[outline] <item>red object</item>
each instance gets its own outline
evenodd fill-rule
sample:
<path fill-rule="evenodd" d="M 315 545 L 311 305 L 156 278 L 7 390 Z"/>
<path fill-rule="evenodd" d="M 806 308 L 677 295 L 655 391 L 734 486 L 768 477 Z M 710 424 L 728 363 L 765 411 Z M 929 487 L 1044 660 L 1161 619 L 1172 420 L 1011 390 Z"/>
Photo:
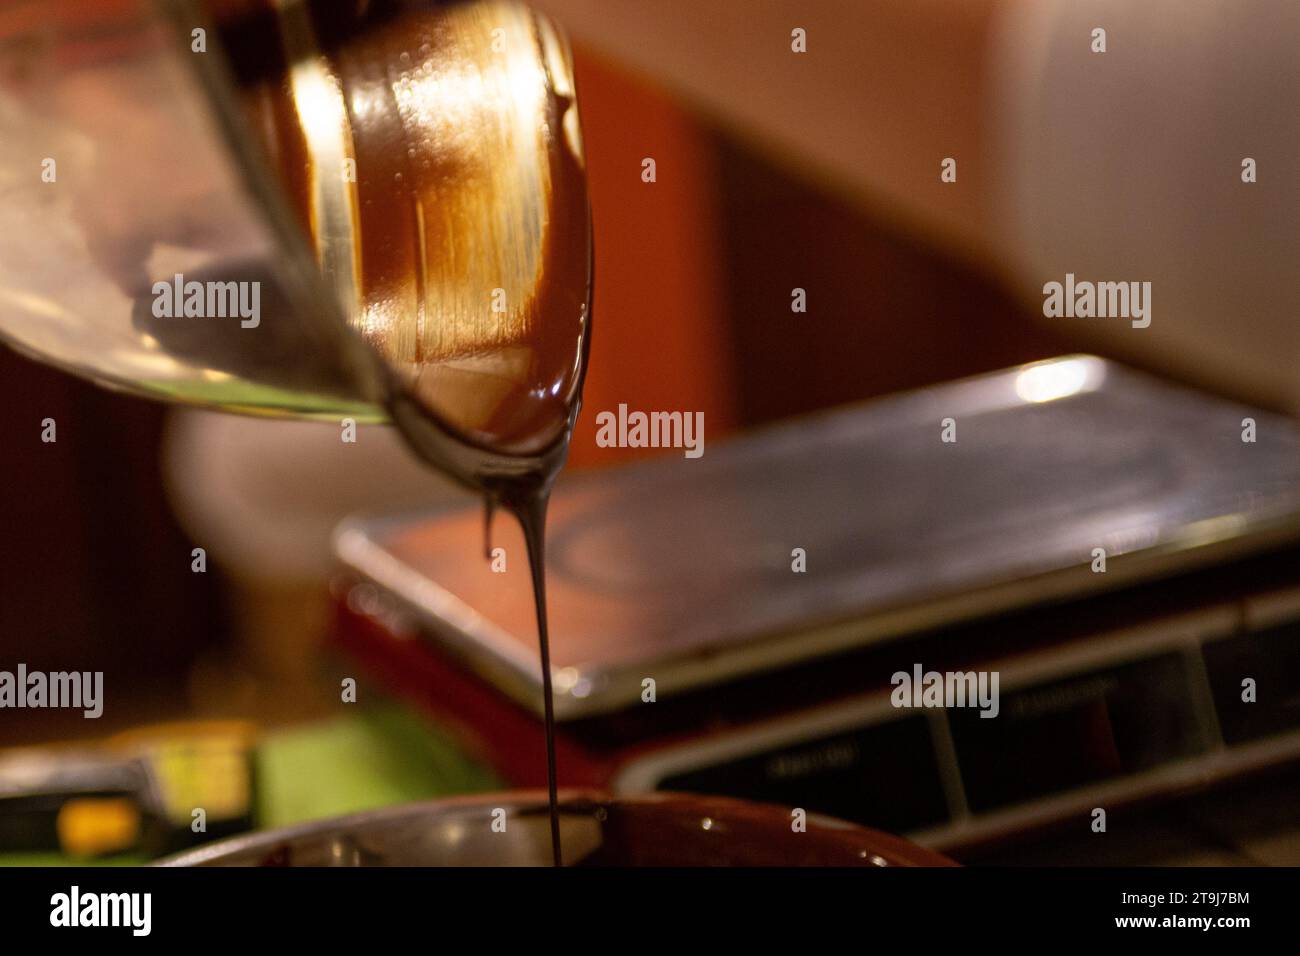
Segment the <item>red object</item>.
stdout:
<path fill-rule="evenodd" d="M 464 744 L 511 784 L 520 787 L 545 787 L 547 779 L 544 726 L 537 717 L 512 702 L 491 685 L 447 658 L 427 640 L 396 636 L 376 621 L 339 603 L 331 640 L 335 647 L 360 663 L 377 683 L 444 725 L 450 726 Z M 557 727 L 557 763 L 563 787 L 605 787 L 617 765 L 610 755 L 602 756 L 579 746 L 565 736 L 562 724 Z M 490 733 L 483 733 L 479 728 L 490 728 Z"/>

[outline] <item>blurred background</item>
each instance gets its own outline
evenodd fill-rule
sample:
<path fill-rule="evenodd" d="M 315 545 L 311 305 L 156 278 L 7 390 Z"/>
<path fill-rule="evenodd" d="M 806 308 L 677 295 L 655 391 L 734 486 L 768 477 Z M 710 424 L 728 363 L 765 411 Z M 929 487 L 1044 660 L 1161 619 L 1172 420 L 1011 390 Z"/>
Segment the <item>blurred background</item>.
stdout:
<path fill-rule="evenodd" d="M 1293 268 L 1298 187 L 1283 167 L 1296 143 L 1297 67 L 1277 54 L 1300 34 L 1293 9 L 1262 2 L 1227 21 L 1221 3 L 1191 3 L 1183 25 L 1113 3 L 1028 5 L 1007 2 L 781 3 L 548 0 L 539 4 L 572 34 L 595 225 L 595 320 L 585 402 L 569 461 L 573 473 L 617 467 L 664 451 L 596 447 L 594 411 L 629 408 L 703 410 L 710 442 L 781 419 L 1078 351 L 1096 353 L 1223 398 L 1289 416 L 1296 408 Z M 172 747 L 196 727 L 157 727 L 175 720 L 238 721 L 200 726 L 250 762 L 250 803 L 236 825 L 285 823 L 403 800 L 509 784 L 455 729 L 368 687 L 355 708 L 340 708 L 338 683 L 358 670 L 327 638 L 354 587 L 331 554 L 330 531 L 347 514 L 471 506 L 462 493 L 423 472 L 384 428 L 362 429 L 371 456 L 352 462 L 332 426 L 226 417 L 119 396 L 0 349 L 0 448 L 6 449 L 0 512 L 0 666 L 103 672 L 114 703 L 93 726 L 75 712 L 47 710 L 0 718 L 0 745 L 62 744 L 149 726 Z M 1268 782 L 1191 787 L 1181 803 L 1131 809 L 1130 835 L 1101 843 L 1048 827 L 996 845 L 952 851 L 967 862 L 1300 863 L 1300 821 L 1286 768 Z M 1154 281 L 1153 329 L 1042 318 L 1041 284 L 1071 271 L 1090 278 Z M 0 5 L 0 39 L 19 30 L 35 4 Z M 37 421 L 57 419 L 58 443 L 34 443 Z M 1244 185 L 1239 174 L 1242 156 L 1259 160 L 1259 183 Z M 1090 51 L 1093 21 L 1109 28 L 1105 55 Z M 791 313 L 791 289 L 807 290 L 807 313 Z M 194 547 L 208 549 L 207 572 L 191 572 Z M 792 51 L 792 29 L 806 29 L 807 53 Z M 956 182 L 940 179 L 946 157 L 956 158 Z M 656 182 L 641 179 L 645 157 L 656 160 Z M 1156 39 L 1166 25 L 1180 43 Z"/>

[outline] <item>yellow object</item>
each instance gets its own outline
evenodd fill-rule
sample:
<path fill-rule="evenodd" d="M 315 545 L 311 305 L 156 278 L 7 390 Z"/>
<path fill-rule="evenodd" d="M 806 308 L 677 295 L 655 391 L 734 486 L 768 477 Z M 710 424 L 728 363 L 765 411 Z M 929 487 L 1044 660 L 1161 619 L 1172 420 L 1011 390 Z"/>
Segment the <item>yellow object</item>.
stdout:
<path fill-rule="evenodd" d="M 131 848 L 139 841 L 141 830 L 141 813 L 132 799 L 121 797 L 76 797 L 65 802 L 59 812 L 56 825 L 60 845 L 64 853 L 77 856 L 96 856 Z"/>
<path fill-rule="evenodd" d="M 165 814 L 173 825 L 190 827 L 195 809 L 202 808 L 209 819 L 227 819 L 246 815 L 251 810 L 252 788 L 248 755 L 255 738 L 255 725 L 242 721 L 188 721 L 153 725 L 117 735 L 110 742 L 119 749 L 148 759 L 157 780 Z"/>

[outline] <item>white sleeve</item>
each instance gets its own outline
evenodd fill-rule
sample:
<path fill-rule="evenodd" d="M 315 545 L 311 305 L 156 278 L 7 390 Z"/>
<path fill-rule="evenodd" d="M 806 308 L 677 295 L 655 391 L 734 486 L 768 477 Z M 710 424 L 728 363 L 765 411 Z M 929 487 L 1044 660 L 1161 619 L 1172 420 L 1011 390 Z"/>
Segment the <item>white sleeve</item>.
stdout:
<path fill-rule="evenodd" d="M 1095 336 L 1120 355 L 1132 355 L 1184 375 L 1300 412 L 1300 2 L 1285 0 L 1019 0 L 999 23 L 994 36 L 994 147 L 1001 180 L 1001 247 L 1011 250 L 1027 292 L 1041 303 L 1044 284 L 1071 274 L 1088 281 L 1151 281 L 1151 325 L 1141 329 L 1119 319 L 1044 318 L 1044 322 L 1069 323 L 1068 333 Z M 1242 182 L 1245 159 L 1256 161 L 1257 182 Z M 1105 29 L 1106 52 L 1093 52 L 1095 28 Z"/>

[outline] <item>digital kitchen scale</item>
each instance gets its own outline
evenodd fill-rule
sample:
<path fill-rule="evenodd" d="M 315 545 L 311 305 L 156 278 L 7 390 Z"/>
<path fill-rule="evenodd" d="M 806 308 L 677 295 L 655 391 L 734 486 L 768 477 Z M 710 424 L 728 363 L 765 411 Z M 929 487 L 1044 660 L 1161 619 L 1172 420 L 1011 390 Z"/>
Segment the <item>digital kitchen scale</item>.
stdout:
<path fill-rule="evenodd" d="M 699 460 L 671 451 L 650 462 L 565 477 L 554 492 L 548 524 L 548 586 L 562 783 L 641 789 L 705 790 L 804 806 L 948 846 L 988 839 L 1111 800 L 1164 791 L 1300 753 L 1300 658 L 1285 630 L 1300 572 L 1300 432 L 1290 420 L 1167 383 L 1092 356 L 1069 356 L 806 417 L 709 444 Z M 505 573 L 484 557 L 483 513 L 474 511 L 354 520 L 339 528 L 335 548 L 346 569 L 338 639 L 385 683 L 457 724 L 513 783 L 537 783 L 542 696 L 524 542 L 511 520 L 496 521 L 490 545 L 504 549 Z M 894 708 L 889 699 L 891 675 L 917 667 L 999 670 L 1002 698 L 1000 718 L 982 721 L 974 712 Z M 1261 697 L 1245 712 L 1234 689 L 1254 667 Z M 1245 633 L 1283 633 L 1231 646 Z"/>

